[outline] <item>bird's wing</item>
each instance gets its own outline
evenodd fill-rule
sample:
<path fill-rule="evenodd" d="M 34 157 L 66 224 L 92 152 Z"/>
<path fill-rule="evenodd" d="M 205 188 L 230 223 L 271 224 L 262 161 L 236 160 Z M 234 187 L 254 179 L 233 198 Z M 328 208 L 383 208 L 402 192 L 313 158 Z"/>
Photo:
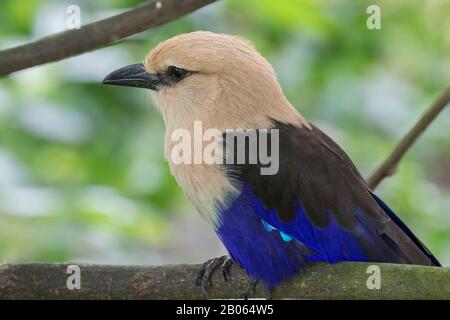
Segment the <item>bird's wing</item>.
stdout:
<path fill-rule="evenodd" d="M 347 261 L 370 261 L 404 263 L 427 265 L 440 265 L 436 259 L 388 207 L 372 194 L 350 159 L 336 143 L 316 127 L 311 129 L 278 122 L 274 122 L 274 128 L 279 130 L 279 171 L 274 175 L 261 175 L 261 164 L 227 165 L 229 177 L 239 180 L 242 185 L 243 193 L 247 193 L 245 201 L 251 202 L 259 218 L 267 231 L 278 230 L 285 241 L 296 240 L 319 253 L 313 258 L 330 262 Z"/>

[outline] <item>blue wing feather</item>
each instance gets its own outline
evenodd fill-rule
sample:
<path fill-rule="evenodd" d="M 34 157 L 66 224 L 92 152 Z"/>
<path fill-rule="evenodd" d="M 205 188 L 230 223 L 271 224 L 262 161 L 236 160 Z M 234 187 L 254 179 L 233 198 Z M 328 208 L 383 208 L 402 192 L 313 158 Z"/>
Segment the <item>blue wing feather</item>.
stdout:
<path fill-rule="evenodd" d="M 341 228 L 330 216 L 331 222 L 327 228 L 319 228 L 313 225 L 299 203 L 296 218 L 292 223 L 282 223 L 274 210 L 266 209 L 260 199 L 251 192 L 248 186 L 244 185 L 240 196 L 236 198 L 230 206 L 225 209 L 219 208 L 221 220 L 217 232 L 232 257 L 240 266 L 244 268 L 251 277 L 264 280 L 269 286 L 275 285 L 296 273 L 310 261 L 324 261 L 331 263 L 342 261 L 368 261 L 368 257 L 363 252 L 353 234 Z"/>

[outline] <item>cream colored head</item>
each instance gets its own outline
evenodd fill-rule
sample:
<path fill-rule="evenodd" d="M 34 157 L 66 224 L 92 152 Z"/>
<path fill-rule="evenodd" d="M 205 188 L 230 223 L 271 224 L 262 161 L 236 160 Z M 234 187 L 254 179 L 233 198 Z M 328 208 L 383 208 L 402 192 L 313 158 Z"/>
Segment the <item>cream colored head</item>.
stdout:
<path fill-rule="evenodd" d="M 273 68 L 255 49 L 249 42 L 235 36 L 200 31 L 179 35 L 161 43 L 148 54 L 143 64 L 136 64 L 119 69 L 110 74 L 104 79 L 104 83 L 110 84 L 149 88 L 155 104 L 164 116 L 164 120 L 169 127 L 188 125 L 193 120 L 201 120 L 212 128 L 223 129 L 230 128 L 263 128 L 271 126 L 270 119 L 309 126 L 303 118 L 288 102 L 279 85 Z"/>
<path fill-rule="evenodd" d="M 148 88 L 155 105 L 162 112 L 166 127 L 166 141 L 165 154 L 173 174 L 190 199 L 202 214 L 213 224 L 217 224 L 215 205 L 220 202 L 223 206 L 230 196 L 238 193 L 236 186 L 226 177 L 221 166 L 202 164 L 174 164 L 170 156 L 173 144 L 171 134 L 177 129 L 186 129 L 195 137 L 194 122 L 201 121 L 203 130 L 214 129 L 221 134 L 227 129 L 271 128 L 273 120 L 309 127 L 308 123 L 290 104 L 285 97 L 278 83 L 273 68 L 255 49 L 250 43 L 238 37 L 207 32 L 194 32 L 177 36 L 161 43 L 148 54 L 144 63 L 125 67 L 115 71 L 105 78 L 104 83 L 111 84 Z"/>
<path fill-rule="evenodd" d="M 222 130 L 226 128 L 254 128 L 270 126 L 269 118 L 295 123 L 302 122 L 303 118 L 294 110 L 286 99 L 277 81 L 275 73 L 272 67 L 255 49 L 249 42 L 238 37 L 208 32 L 194 32 L 176 36 L 161 43 L 149 53 L 144 62 L 145 70 L 149 73 L 169 77 L 172 70 L 185 70 L 186 74 L 178 81 L 169 81 L 157 91 L 150 91 L 155 104 L 164 116 L 166 124 L 171 127 L 184 126 L 190 126 L 187 122 L 197 120 L 203 121 L 204 125 Z"/>

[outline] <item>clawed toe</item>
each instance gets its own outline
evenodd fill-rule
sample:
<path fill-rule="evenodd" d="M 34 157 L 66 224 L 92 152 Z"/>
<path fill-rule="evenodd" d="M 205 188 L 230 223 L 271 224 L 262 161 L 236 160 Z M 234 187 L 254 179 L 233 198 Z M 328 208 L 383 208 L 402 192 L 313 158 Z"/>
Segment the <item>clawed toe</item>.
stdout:
<path fill-rule="evenodd" d="M 210 285 L 210 279 L 212 275 L 217 269 L 217 268 L 221 267 L 223 276 L 225 281 L 228 281 L 230 273 L 230 268 L 233 262 L 229 256 L 223 256 L 219 257 L 213 258 L 204 263 L 198 270 L 196 274 L 195 281 L 196 286 L 200 288 L 204 296 L 208 296 L 207 295 Z"/>
<path fill-rule="evenodd" d="M 256 288 L 257 284 L 261 281 L 258 280 L 250 279 L 249 283 L 246 290 L 245 291 L 244 295 L 244 299 L 247 300 L 253 296 L 254 296 L 256 292 Z M 267 295 L 265 296 L 266 300 L 272 300 L 272 293 L 273 287 L 271 287 L 264 285 L 264 289 L 265 289 Z"/>
<path fill-rule="evenodd" d="M 221 267 L 222 269 L 222 274 L 224 278 L 225 281 L 228 282 L 228 280 L 230 277 L 231 265 L 232 267 L 233 262 L 231 258 L 227 256 L 225 256 L 225 260 L 223 262 Z"/>
<path fill-rule="evenodd" d="M 220 268 L 225 281 L 228 282 L 230 278 L 230 273 L 233 262 L 230 257 L 225 255 L 220 257 L 213 258 L 208 260 L 200 266 L 196 273 L 195 280 L 195 285 L 200 288 L 201 291 L 204 296 L 207 297 L 209 288 L 211 284 L 211 277 L 216 270 Z M 250 279 L 249 283 L 244 293 L 244 299 L 249 299 L 255 295 L 256 287 L 259 282 L 259 280 Z M 265 299 L 272 299 L 271 288 L 266 288 L 268 291 L 268 295 Z"/>
<path fill-rule="evenodd" d="M 255 294 L 256 285 L 258 284 L 258 280 L 250 279 L 249 283 L 244 293 L 244 299 L 247 300 L 252 296 Z"/>

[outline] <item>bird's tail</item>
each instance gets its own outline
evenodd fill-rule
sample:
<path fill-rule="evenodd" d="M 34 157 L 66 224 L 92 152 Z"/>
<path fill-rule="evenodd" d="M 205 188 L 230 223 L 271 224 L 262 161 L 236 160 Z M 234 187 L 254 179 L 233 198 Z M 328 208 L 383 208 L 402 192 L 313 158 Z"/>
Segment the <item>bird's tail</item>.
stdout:
<path fill-rule="evenodd" d="M 441 267 L 440 263 L 437 259 L 431 252 L 414 234 L 405 224 L 382 200 L 372 193 L 372 196 L 388 215 L 395 224 L 405 232 L 405 233 L 413 242 L 430 260 L 432 266 L 436 266 Z"/>

